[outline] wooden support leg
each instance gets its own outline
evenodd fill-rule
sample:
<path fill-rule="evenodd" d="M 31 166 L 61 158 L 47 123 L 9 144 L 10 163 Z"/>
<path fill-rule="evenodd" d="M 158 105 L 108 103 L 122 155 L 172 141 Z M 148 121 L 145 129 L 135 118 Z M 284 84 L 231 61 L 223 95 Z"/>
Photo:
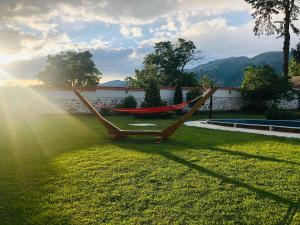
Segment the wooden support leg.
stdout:
<path fill-rule="evenodd" d="M 127 137 L 126 135 L 123 135 L 111 134 L 109 139 L 113 141 L 121 140 Z"/>
<path fill-rule="evenodd" d="M 168 138 L 168 136 L 160 136 L 162 137 L 157 137 L 155 143 L 155 144 L 159 144 L 167 140 Z"/>

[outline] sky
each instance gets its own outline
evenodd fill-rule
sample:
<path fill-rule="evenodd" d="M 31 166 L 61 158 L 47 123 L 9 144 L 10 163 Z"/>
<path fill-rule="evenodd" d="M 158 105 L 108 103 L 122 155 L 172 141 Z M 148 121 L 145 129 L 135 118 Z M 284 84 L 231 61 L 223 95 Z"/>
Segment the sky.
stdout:
<path fill-rule="evenodd" d="M 188 40 L 192 40 L 196 45 L 198 50 L 202 51 L 203 63 L 211 60 L 234 56 L 251 56 L 268 51 L 281 51 L 283 40 L 274 36 L 264 37 L 266 36 L 256 37 L 253 33 L 254 20 L 251 16 L 251 8 L 245 1 L 239 0 L 105 0 L 0 0 L 0 84 L 32 84 L 36 82 L 36 74 L 44 68 L 46 64 L 47 56 L 71 49 L 79 51 L 90 50 L 97 67 L 103 74 L 101 82 L 118 79 L 122 80 L 128 76 L 133 75 L 135 68 L 141 68 L 143 57 L 148 53 L 152 51 L 154 43 L 167 40 L 174 41 L 179 37 Z M 292 36 L 292 46 L 298 42 L 298 37 Z"/>

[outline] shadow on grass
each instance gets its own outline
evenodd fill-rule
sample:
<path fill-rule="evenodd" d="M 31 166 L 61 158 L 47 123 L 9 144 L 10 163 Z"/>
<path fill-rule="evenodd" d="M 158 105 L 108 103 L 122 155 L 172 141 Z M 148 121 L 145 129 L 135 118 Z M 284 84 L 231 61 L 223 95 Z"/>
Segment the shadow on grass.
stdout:
<path fill-rule="evenodd" d="M 291 224 L 296 213 L 300 211 L 300 199 L 299 197 L 298 201 L 291 204 L 290 204 L 285 216 L 284 217 L 281 223 L 279 224 L 282 225 L 287 225 Z"/>
<path fill-rule="evenodd" d="M 288 224 L 292 222 L 293 217 L 298 210 L 299 212 L 300 203 L 293 200 L 251 185 L 237 179 L 232 178 L 199 165 L 173 154 L 172 152 L 183 151 L 188 148 L 193 149 L 197 149 L 201 148 L 201 151 L 215 151 L 240 157 L 258 159 L 256 160 L 268 161 L 278 163 L 284 163 L 299 166 L 299 163 L 282 159 L 279 159 L 267 156 L 263 156 L 237 151 L 225 150 L 216 146 L 225 145 L 229 143 L 241 144 L 253 141 L 265 140 L 265 138 L 257 135 L 242 134 L 238 135 L 235 134 L 235 141 L 232 140 L 232 136 L 225 132 L 212 131 L 208 130 L 202 133 L 201 137 L 189 132 L 189 138 L 182 136 L 179 131 L 176 136 L 166 142 L 159 145 L 150 144 L 146 146 L 145 143 L 146 139 L 131 139 L 125 140 L 121 143 L 117 143 L 120 147 L 132 151 L 136 151 L 148 154 L 152 154 L 161 156 L 169 160 L 187 167 L 198 172 L 221 180 L 222 182 L 246 189 L 251 192 L 253 192 L 262 198 L 274 200 L 273 201 L 287 205 L 288 209 L 283 219 L 283 224 Z M 282 139 L 283 142 L 292 144 L 299 143 L 298 141 L 287 139 Z M 212 138 L 216 133 L 217 132 L 219 134 Z"/>
<path fill-rule="evenodd" d="M 300 163 L 292 161 L 281 159 L 279 159 L 271 157 L 258 155 L 246 153 L 245 152 L 229 150 L 225 149 L 211 147 L 208 151 L 210 151 L 210 150 L 219 152 L 231 155 L 247 158 L 251 158 L 260 160 L 265 161 L 276 162 L 281 163 L 285 163 L 295 165 L 300 165 Z"/>

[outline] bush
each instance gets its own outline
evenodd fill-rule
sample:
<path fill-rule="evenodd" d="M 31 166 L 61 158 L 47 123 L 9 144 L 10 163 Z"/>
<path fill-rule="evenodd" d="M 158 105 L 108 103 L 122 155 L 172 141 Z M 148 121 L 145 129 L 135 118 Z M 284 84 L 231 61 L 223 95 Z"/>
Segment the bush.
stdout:
<path fill-rule="evenodd" d="M 109 116 L 111 114 L 111 110 L 108 108 L 101 108 L 100 110 L 100 114 L 104 116 Z"/>
<path fill-rule="evenodd" d="M 186 101 L 190 101 L 198 97 L 203 95 L 203 92 L 201 88 L 195 88 L 193 89 L 186 94 Z M 195 104 L 195 102 L 191 102 L 189 105 L 189 107 L 193 107 Z"/>
<path fill-rule="evenodd" d="M 270 107 L 269 108 L 265 113 L 266 119 L 271 120 L 291 120 L 298 119 L 300 118 L 300 114 L 297 112 L 284 111 L 280 111 L 276 105 L 274 105 Z"/>
<path fill-rule="evenodd" d="M 145 89 L 145 98 L 143 104 L 142 102 L 142 107 L 155 107 L 162 106 L 163 102 L 161 99 L 160 93 L 160 89 L 159 89 L 157 81 L 154 79 L 150 79 L 146 88 Z"/>
<path fill-rule="evenodd" d="M 166 106 L 167 105 L 167 101 L 163 100 L 160 100 L 160 104 L 159 102 L 158 106 L 153 106 L 153 104 L 151 103 L 147 103 L 149 102 L 143 101 L 141 104 L 141 108 L 154 107 Z"/>
<path fill-rule="evenodd" d="M 250 103 L 245 105 L 241 108 L 241 111 L 248 112 L 262 113 L 266 112 L 267 109 L 268 111 L 268 106 L 264 105 L 259 105 Z"/>
<path fill-rule="evenodd" d="M 284 112 L 279 112 L 279 114 L 278 119 L 283 120 L 292 120 L 296 119 L 296 114 L 295 114 L 291 112 L 283 111 Z"/>
<path fill-rule="evenodd" d="M 121 105 L 122 107 L 119 108 L 136 108 L 137 106 L 137 102 L 135 98 L 131 95 L 130 95 L 126 97 L 125 97 Z"/>
<path fill-rule="evenodd" d="M 275 105 L 273 105 L 269 107 L 265 114 L 266 119 L 271 120 L 278 120 L 279 118 L 279 110 L 277 106 Z"/>

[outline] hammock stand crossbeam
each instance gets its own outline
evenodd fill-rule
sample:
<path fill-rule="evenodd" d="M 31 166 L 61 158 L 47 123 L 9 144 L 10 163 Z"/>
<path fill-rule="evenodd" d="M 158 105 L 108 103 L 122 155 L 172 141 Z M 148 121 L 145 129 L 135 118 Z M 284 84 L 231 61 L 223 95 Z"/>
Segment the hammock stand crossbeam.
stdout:
<path fill-rule="evenodd" d="M 76 89 L 73 91 L 76 95 L 84 104 L 97 118 L 106 128 L 111 137 L 109 137 L 113 140 L 119 140 L 127 137 L 131 135 L 150 136 L 155 136 L 157 140 L 155 143 L 160 143 L 166 140 L 170 136 L 186 121 L 201 107 L 202 107 L 207 100 L 214 94 L 217 89 L 212 87 L 206 95 L 198 99 L 193 107 L 184 115 L 177 121 L 161 131 L 157 130 L 123 130 L 118 127 L 112 123 L 102 116 L 88 100 Z"/>

